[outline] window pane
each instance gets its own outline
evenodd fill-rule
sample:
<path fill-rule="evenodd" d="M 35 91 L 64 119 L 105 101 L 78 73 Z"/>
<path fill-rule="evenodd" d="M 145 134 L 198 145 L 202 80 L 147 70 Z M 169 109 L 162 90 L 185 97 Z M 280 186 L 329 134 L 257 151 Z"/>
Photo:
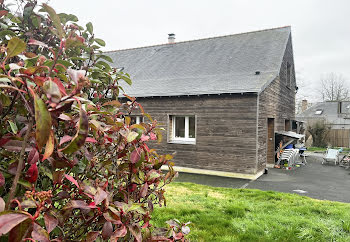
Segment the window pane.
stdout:
<path fill-rule="evenodd" d="M 189 118 L 189 138 L 195 138 L 195 117 L 191 116 Z"/>
<path fill-rule="evenodd" d="M 135 116 L 131 116 L 133 117 L 129 117 L 131 118 L 130 125 L 137 123 L 136 122 L 136 117 Z"/>
<path fill-rule="evenodd" d="M 175 137 L 180 137 L 184 138 L 185 136 L 185 117 L 175 117 Z"/>

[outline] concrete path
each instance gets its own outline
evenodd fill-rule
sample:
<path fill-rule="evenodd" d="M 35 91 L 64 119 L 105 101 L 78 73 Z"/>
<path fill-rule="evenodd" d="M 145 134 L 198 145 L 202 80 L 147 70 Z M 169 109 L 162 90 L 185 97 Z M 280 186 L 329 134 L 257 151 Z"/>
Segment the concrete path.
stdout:
<path fill-rule="evenodd" d="M 252 181 L 241 179 L 227 178 L 212 176 L 200 175 L 181 173 L 176 181 L 189 182 L 220 187 L 243 188 L 251 188 L 265 190 L 270 190 L 291 193 L 296 193 L 318 199 L 345 202 L 350 202 L 350 170 L 346 170 L 338 166 L 321 164 L 322 158 L 322 154 L 311 153 L 307 159 L 308 164 L 292 170 L 276 169 L 269 169 L 268 174 L 262 175 L 259 179 Z"/>

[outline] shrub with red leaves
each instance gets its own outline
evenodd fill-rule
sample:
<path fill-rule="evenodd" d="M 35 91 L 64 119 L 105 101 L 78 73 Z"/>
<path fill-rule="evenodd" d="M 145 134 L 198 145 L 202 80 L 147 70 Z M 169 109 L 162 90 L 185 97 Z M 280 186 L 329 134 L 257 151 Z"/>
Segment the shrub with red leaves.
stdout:
<path fill-rule="evenodd" d="M 155 204 L 164 205 L 164 186 L 172 181 L 176 173 L 172 168 L 171 155 L 160 155 L 153 149 L 149 148 L 155 140 L 160 141 L 162 128 L 157 127 L 157 121 L 152 119 L 143 109 L 136 99 L 123 94 L 122 84 L 132 85 L 129 75 L 112 68 L 109 64 L 112 60 L 99 49 L 106 43 L 94 36 L 92 23 L 86 24 L 86 28 L 78 25 L 76 16 L 63 13 L 58 14 L 49 5 L 38 6 L 35 0 L 18 1 L 18 9 L 23 9 L 23 13 L 14 15 L 5 5 L 4 1 L 0 0 L 0 115 L 0 235 L 11 241 L 33 240 L 44 241 L 94 241 L 99 238 L 104 240 L 119 241 L 183 241 L 185 236 L 189 231 L 187 225 L 179 223 L 159 232 L 152 224 L 151 215 Z M 136 124 L 131 123 L 131 114 L 135 111 L 142 115 L 147 122 Z M 160 171 L 162 166 L 168 166 L 169 172 L 165 174 Z"/>

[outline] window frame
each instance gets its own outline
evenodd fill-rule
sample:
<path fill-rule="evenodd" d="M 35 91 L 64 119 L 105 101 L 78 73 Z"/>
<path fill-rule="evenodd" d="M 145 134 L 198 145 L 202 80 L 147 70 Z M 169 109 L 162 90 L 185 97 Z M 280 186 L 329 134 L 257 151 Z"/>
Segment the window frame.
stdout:
<path fill-rule="evenodd" d="M 144 122 L 144 116 L 138 115 L 132 115 L 130 116 L 131 120 L 133 118 L 135 118 L 135 124 L 139 124 Z"/>
<path fill-rule="evenodd" d="M 176 114 L 172 115 L 168 115 L 168 120 L 169 126 L 168 124 L 169 129 L 168 134 L 168 143 L 188 144 L 196 144 L 197 132 L 197 119 L 196 115 L 186 114 Z M 185 119 L 185 137 L 175 137 L 176 125 L 176 118 L 179 117 L 184 117 Z M 190 139 L 189 134 L 189 130 L 190 132 L 189 125 L 189 119 L 190 117 L 194 117 L 195 127 L 194 131 L 195 133 L 195 137 Z"/>

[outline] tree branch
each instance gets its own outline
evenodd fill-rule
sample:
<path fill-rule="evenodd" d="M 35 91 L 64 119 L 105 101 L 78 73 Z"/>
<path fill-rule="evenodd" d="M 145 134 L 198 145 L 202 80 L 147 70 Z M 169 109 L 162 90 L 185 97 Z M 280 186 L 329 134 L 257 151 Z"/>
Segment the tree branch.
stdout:
<path fill-rule="evenodd" d="M 27 142 L 29 138 L 30 133 L 33 126 L 33 119 L 31 116 L 29 123 L 28 128 L 25 135 L 22 146 L 19 158 L 19 160 L 15 177 L 13 183 L 11 187 L 10 192 L 6 205 L 6 210 L 10 209 L 9 208 L 9 205 L 11 201 L 14 197 L 17 187 L 18 181 L 20 177 L 22 168 L 24 164 L 24 155 Z"/>

